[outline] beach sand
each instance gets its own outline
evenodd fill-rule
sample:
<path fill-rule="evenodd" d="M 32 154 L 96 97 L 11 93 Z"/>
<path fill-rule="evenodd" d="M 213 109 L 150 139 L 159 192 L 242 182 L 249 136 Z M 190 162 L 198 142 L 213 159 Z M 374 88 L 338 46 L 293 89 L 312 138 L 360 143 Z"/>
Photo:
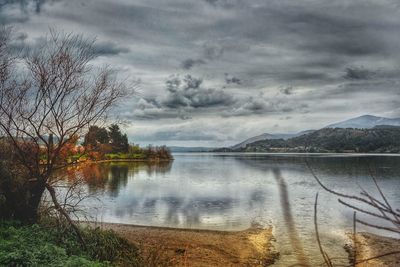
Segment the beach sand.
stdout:
<path fill-rule="evenodd" d="M 400 266 L 400 253 L 391 254 L 393 252 L 400 251 L 400 239 L 398 239 L 376 235 L 369 233 L 363 232 L 357 234 L 356 239 L 357 240 L 356 245 L 356 258 L 358 263 L 357 266 L 360 267 L 396 267 Z M 366 261 L 362 260 L 373 258 L 384 254 L 389 254 L 385 256 L 373 259 Z M 353 244 L 349 244 L 349 248 L 350 246 L 353 250 Z"/>
<path fill-rule="evenodd" d="M 253 226 L 247 230 L 239 231 L 221 231 L 199 230 L 156 227 L 138 226 L 121 224 L 105 223 L 95 225 L 105 229 L 111 229 L 140 248 L 147 264 L 151 266 L 183 266 L 200 267 L 212 266 L 216 267 L 221 266 L 269 266 L 280 256 L 275 250 L 273 244 L 274 239 L 272 233 L 272 228 L 262 228 L 258 226 Z"/>

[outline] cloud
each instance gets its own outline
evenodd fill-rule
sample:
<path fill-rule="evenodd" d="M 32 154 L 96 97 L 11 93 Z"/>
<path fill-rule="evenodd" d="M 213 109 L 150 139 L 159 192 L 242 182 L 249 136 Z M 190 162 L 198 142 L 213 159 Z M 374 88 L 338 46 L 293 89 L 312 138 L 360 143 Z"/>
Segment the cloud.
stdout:
<path fill-rule="evenodd" d="M 165 119 L 178 118 L 184 120 L 191 119 L 190 115 L 182 109 L 171 109 L 164 107 L 155 99 L 141 98 L 135 103 L 134 107 L 133 112 L 129 109 L 125 109 L 121 114 L 125 118 L 137 120 L 161 120 Z"/>
<path fill-rule="evenodd" d="M 290 100 L 285 97 L 270 97 L 272 98 L 265 97 L 262 93 L 256 97 L 252 96 L 245 98 L 239 99 L 235 105 L 229 110 L 228 110 L 222 114 L 226 117 L 239 116 L 261 115 L 282 114 L 287 114 L 293 112 L 302 113 L 306 113 L 309 109 L 309 105 L 305 103 L 301 103 L 296 100 Z"/>
<path fill-rule="evenodd" d="M 116 55 L 123 53 L 129 53 L 130 51 L 131 50 L 127 47 L 120 46 L 118 45 L 114 42 L 106 41 L 108 42 L 95 42 L 93 46 L 94 53 L 99 56 L 103 56 Z"/>
<path fill-rule="evenodd" d="M 216 5 L 219 0 L 203 0 L 206 2 L 212 5 Z"/>
<path fill-rule="evenodd" d="M 11 43 L 10 44 L 11 48 L 15 51 L 19 51 L 23 50 L 27 51 L 32 50 L 40 50 L 47 40 L 48 39 L 43 36 L 36 38 L 30 40 L 28 34 L 24 32 L 15 32 Z M 99 56 L 114 56 L 125 53 L 129 53 L 130 51 L 129 47 L 120 46 L 114 42 L 108 41 L 95 41 L 92 47 L 94 55 Z M 91 43 L 91 39 L 89 38 L 85 41 L 86 36 L 83 36 L 84 39 L 82 44 Z"/>
<path fill-rule="evenodd" d="M 204 132 L 205 131 L 190 130 L 192 131 L 188 130 L 183 131 L 178 128 L 179 129 L 173 129 L 166 131 L 159 131 L 147 139 L 148 141 L 167 140 L 171 141 L 174 140 L 178 140 L 182 141 L 193 140 L 201 141 L 208 140 L 213 140 L 218 139 L 218 137 L 210 133 Z"/>
<path fill-rule="evenodd" d="M 236 5 L 238 1 L 234 0 L 202 0 L 205 2 L 210 5 L 215 7 L 232 8 Z"/>
<path fill-rule="evenodd" d="M 224 51 L 224 50 L 223 46 L 218 43 L 213 42 L 211 41 L 207 41 L 203 46 L 203 54 L 206 59 L 211 60 L 219 59 L 223 55 Z"/>
<path fill-rule="evenodd" d="M 289 87 L 284 87 L 280 89 L 280 91 L 282 94 L 289 95 L 293 94 L 294 88 L 291 86 L 287 86 Z"/>
<path fill-rule="evenodd" d="M 371 79 L 374 75 L 374 73 L 361 67 L 348 67 L 347 69 L 346 67 L 344 78 L 350 80 L 366 80 Z"/>
<path fill-rule="evenodd" d="M 189 59 L 184 60 L 181 65 L 182 65 L 182 68 L 186 70 L 190 70 L 193 67 L 197 65 L 201 65 L 207 63 L 204 60 L 200 59 L 193 59 L 189 58 Z"/>
<path fill-rule="evenodd" d="M 230 94 L 229 94 L 222 89 L 209 88 L 204 85 L 202 79 L 187 75 L 182 78 L 178 75 L 175 75 L 168 78 L 165 84 L 165 91 L 162 97 L 154 98 L 141 97 L 134 105 L 134 110 L 132 114 L 129 110 L 123 113 L 124 116 L 129 118 L 158 120 L 168 118 L 178 118 L 183 120 L 192 119 L 192 114 L 201 113 L 207 113 L 209 109 L 214 110 L 223 109 L 232 105 L 237 100 Z"/>
<path fill-rule="evenodd" d="M 100 0 L 94 1 L 72 0 L 41 1 L 4 1 L 0 6 L 0 23 L 14 26 L 23 35 L 12 44 L 17 48 L 33 44 L 48 33 L 49 27 L 80 33 L 89 38 L 96 37 L 99 41 L 95 47 L 99 56 L 93 64 L 109 64 L 124 71 L 128 75 L 142 80 L 140 96 L 120 108 L 122 115 L 138 125 L 148 125 L 147 131 L 158 128 L 161 123 L 202 122 L 196 129 L 207 128 L 208 133 L 221 139 L 217 131 L 222 117 L 231 122 L 224 130 L 226 139 L 241 139 L 255 132 L 260 133 L 268 131 L 269 125 L 279 124 L 277 131 L 295 131 L 313 128 L 362 114 L 398 114 L 393 98 L 398 95 L 400 80 L 400 38 L 398 31 L 400 24 L 400 4 L 394 0 L 339 0 L 305 1 L 277 0 L 270 1 L 260 0 L 245 1 L 235 0 L 172 0 L 168 1 L 150 0 Z M 181 74 L 176 84 L 165 85 L 165 81 L 174 73 Z M 192 126 L 178 130 L 193 135 Z M 184 74 L 191 74 L 191 81 L 185 81 Z M 234 134 L 236 128 L 248 128 Z"/>
<path fill-rule="evenodd" d="M 226 84 L 230 85 L 231 84 L 241 85 L 242 83 L 240 79 L 236 77 L 232 76 L 229 76 L 229 74 L 225 74 L 225 80 Z"/>
<path fill-rule="evenodd" d="M 224 90 L 220 89 L 207 88 L 203 86 L 203 80 L 198 78 L 193 77 L 190 75 L 186 75 L 182 80 L 178 77 L 173 77 L 167 81 L 167 86 L 166 88 L 169 93 L 167 97 L 162 103 L 169 108 L 179 108 L 183 107 L 194 108 L 204 108 L 229 105 L 233 102 L 233 97 L 225 92 Z"/>

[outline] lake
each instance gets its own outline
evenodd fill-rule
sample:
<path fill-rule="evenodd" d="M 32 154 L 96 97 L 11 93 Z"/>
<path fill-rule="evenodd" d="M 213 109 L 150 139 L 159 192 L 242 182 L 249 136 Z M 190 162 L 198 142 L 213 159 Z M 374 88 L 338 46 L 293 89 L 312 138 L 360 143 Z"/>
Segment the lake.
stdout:
<path fill-rule="evenodd" d="M 172 163 L 151 163 L 125 162 L 104 163 L 76 166 L 64 171 L 63 180 L 60 184 L 71 183 L 79 176 L 83 181 L 82 190 L 94 196 L 81 203 L 89 217 L 98 221 L 142 225 L 200 229 L 227 230 L 239 230 L 248 228 L 254 223 L 273 226 L 276 239 L 276 248 L 281 252 L 281 259 L 275 266 L 285 266 L 296 263 L 296 253 L 293 249 L 293 244 L 302 248 L 313 264 L 321 263 L 322 259 L 319 255 L 314 230 L 314 207 L 315 195 L 319 191 L 318 220 L 322 242 L 333 257 L 347 257 L 343 249 L 345 233 L 352 230 L 353 211 L 337 202 L 337 197 L 323 190 L 310 173 L 306 161 L 326 186 L 342 193 L 359 194 L 362 188 L 378 196 L 370 173 L 376 174 L 377 181 L 393 206 L 400 207 L 400 157 L 384 155 L 341 155 L 329 154 L 321 155 L 214 153 L 176 153 Z M 357 230 L 377 231 L 359 225 Z M 374 220 L 363 217 L 367 221 L 374 222 Z M 384 232 L 377 232 L 381 234 L 391 235 Z"/>

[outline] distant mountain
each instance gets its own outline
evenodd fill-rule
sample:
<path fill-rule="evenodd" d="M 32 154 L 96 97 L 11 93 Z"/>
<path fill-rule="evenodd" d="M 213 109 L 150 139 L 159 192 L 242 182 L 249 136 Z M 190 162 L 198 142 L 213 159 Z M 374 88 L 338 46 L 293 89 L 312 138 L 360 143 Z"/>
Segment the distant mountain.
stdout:
<path fill-rule="evenodd" d="M 354 118 L 344 121 L 328 125 L 323 128 L 343 128 L 366 129 L 370 129 L 376 127 L 382 127 L 387 128 L 391 126 L 395 127 L 400 125 L 400 118 L 390 118 L 380 117 L 369 115 L 365 115 L 358 117 Z M 296 137 L 315 132 L 315 130 L 310 130 L 297 133 L 292 133 L 272 134 L 266 133 L 247 139 L 240 143 L 235 145 L 228 148 L 223 148 L 216 150 L 219 151 L 239 150 L 245 148 L 249 144 L 260 141 L 267 140 L 275 140 L 280 139 L 287 140 Z"/>
<path fill-rule="evenodd" d="M 239 152 L 318 152 L 323 153 L 334 152 L 339 153 L 343 152 L 364 153 L 400 153 L 400 127 L 395 127 L 379 126 L 371 129 L 334 128 L 326 128 L 307 134 L 285 140 L 283 139 L 269 139 L 247 144 L 245 148 L 236 149 L 230 151 Z"/>
<path fill-rule="evenodd" d="M 171 152 L 179 153 L 180 152 L 209 152 L 215 150 L 215 148 L 205 147 L 184 147 L 174 146 L 170 146 L 168 147 Z"/>
<path fill-rule="evenodd" d="M 391 126 L 400 126 L 400 118 L 390 118 L 380 117 L 369 115 L 366 115 L 354 118 L 344 121 L 332 124 L 325 127 L 326 128 L 349 128 L 366 129 L 370 129 L 380 125 Z"/>
<path fill-rule="evenodd" d="M 237 150 L 235 149 L 245 148 L 247 144 L 253 143 L 258 141 L 276 139 L 282 139 L 287 140 L 287 139 L 299 136 L 313 132 L 315 130 L 306 130 L 308 131 L 304 131 L 297 133 L 290 133 L 272 134 L 266 133 L 247 139 L 244 141 L 240 143 L 230 147 L 230 149 Z"/>
<path fill-rule="evenodd" d="M 240 143 L 230 147 L 232 149 L 237 149 L 246 147 L 246 145 L 251 143 L 263 140 L 272 139 L 277 139 L 274 135 L 266 133 L 260 135 L 253 137 L 252 137 Z"/>

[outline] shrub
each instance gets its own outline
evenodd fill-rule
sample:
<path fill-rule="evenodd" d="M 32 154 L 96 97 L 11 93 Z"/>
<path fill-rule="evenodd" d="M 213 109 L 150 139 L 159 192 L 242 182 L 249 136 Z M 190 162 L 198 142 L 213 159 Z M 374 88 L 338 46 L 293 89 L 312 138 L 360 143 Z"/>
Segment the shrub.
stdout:
<path fill-rule="evenodd" d="M 74 232 L 69 228 L 56 228 L 53 224 L 24 226 L 16 222 L 3 222 L 0 222 L 0 266 L 88 266 L 92 267 L 96 266 L 141 266 L 141 260 L 138 249 L 133 245 L 110 230 L 102 230 L 98 228 L 83 228 L 82 231 L 86 245 L 86 250 L 82 248 L 78 242 Z"/>
<path fill-rule="evenodd" d="M 140 266 L 140 258 L 138 249 L 132 244 L 127 241 L 127 240 L 120 237 L 112 230 L 103 230 L 99 228 L 86 228 L 84 231 L 84 239 L 86 240 L 87 252 L 91 259 L 94 259 L 102 261 L 108 261 L 121 266 Z"/>
<path fill-rule="evenodd" d="M 86 257 L 82 255 L 68 255 L 66 249 L 56 244 L 55 235 L 50 231 L 44 229 L 38 225 L 24 226 L 18 225 L 18 223 L 6 223 L 2 222 L 0 225 L 0 266 L 83 266 L 108 266 L 99 262 L 90 260 Z"/>

